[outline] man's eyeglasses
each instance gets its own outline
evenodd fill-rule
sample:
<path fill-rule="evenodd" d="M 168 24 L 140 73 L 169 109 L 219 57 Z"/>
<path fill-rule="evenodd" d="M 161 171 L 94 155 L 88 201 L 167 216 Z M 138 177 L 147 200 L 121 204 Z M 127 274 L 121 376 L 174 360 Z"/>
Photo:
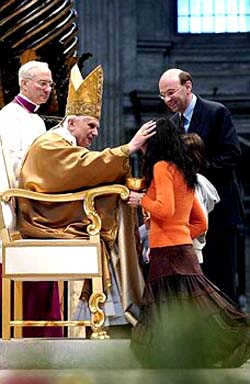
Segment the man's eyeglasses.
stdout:
<path fill-rule="evenodd" d="M 36 80 L 31 78 L 27 78 L 27 80 L 30 80 L 34 82 L 40 86 L 38 87 L 41 87 L 43 89 L 50 88 L 54 87 L 55 83 L 53 82 L 48 81 L 44 80 Z"/>
<path fill-rule="evenodd" d="M 42 88 L 52 88 L 55 84 L 56 83 L 48 81 L 42 80 L 37 80 L 39 81 L 34 81 Z"/>
<path fill-rule="evenodd" d="M 168 97 L 170 98 L 174 96 L 174 94 L 178 92 L 183 86 L 182 84 L 178 89 L 174 90 L 171 89 L 167 91 L 164 93 L 160 93 L 159 95 L 160 99 L 164 100 L 167 96 Z"/>

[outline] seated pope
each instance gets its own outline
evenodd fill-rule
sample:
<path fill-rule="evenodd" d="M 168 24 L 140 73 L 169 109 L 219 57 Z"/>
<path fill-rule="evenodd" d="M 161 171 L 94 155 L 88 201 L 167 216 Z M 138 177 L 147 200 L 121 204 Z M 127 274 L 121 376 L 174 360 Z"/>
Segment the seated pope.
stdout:
<path fill-rule="evenodd" d="M 101 66 L 96 67 L 84 80 L 79 69 L 76 64 L 71 71 L 66 111 L 66 115 L 60 124 L 38 137 L 32 144 L 23 161 L 20 173 L 19 187 L 29 190 L 46 193 L 68 193 L 114 183 L 124 184 L 131 171 L 130 167 L 129 156 L 140 148 L 153 133 L 155 125 L 152 121 L 144 124 L 136 133 L 129 143 L 113 148 L 106 148 L 100 151 L 91 150 L 90 146 L 94 138 L 98 136 L 101 110 L 103 83 L 103 71 Z M 144 285 L 142 274 L 138 262 L 135 233 L 136 233 L 135 212 L 116 195 L 109 195 L 96 198 L 96 209 L 102 220 L 101 236 L 104 291 L 108 299 L 104 305 L 105 319 L 105 325 L 109 326 L 116 325 L 135 324 L 137 316 L 137 309 L 141 299 Z M 19 199 L 19 223 L 23 237 L 32 238 L 88 238 L 86 227 L 90 222 L 84 213 L 81 201 L 62 203 L 51 203 Z M 87 301 L 89 294 L 89 284 L 85 283 L 83 287 L 75 315 L 75 320 L 81 320 L 88 310 Z"/>

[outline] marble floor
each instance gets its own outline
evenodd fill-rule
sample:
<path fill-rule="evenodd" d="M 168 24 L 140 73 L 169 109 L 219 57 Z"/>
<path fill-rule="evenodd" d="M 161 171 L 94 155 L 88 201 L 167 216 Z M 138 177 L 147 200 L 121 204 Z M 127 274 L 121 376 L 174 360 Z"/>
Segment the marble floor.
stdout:
<path fill-rule="evenodd" d="M 245 367 L 235 369 L 201 370 L 178 370 L 174 369 L 170 370 L 127 369 L 83 369 L 65 370 L 61 369 L 55 370 L 0 370 L 0 383 L 3 384 L 100 384 L 179 384 L 250 384 L 250 363 L 248 368 L 247 363 Z"/>
<path fill-rule="evenodd" d="M 240 368 L 228 369 L 167 369 L 163 370 L 143 369 L 130 353 L 129 346 L 129 340 L 108 340 L 104 341 L 82 340 L 77 339 L 67 340 L 22 339 L 18 340 L 0 341 L 0 384 L 100 384 L 198 384 L 250 384 L 250 361 L 246 363 Z"/>

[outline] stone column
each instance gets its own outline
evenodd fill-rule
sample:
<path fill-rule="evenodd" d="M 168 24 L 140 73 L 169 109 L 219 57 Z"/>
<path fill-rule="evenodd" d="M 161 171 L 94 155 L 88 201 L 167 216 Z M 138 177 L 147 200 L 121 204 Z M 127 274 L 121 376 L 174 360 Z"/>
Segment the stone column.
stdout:
<path fill-rule="evenodd" d="M 88 52 L 92 53 L 93 57 L 87 60 L 84 75 L 91 71 L 96 65 L 101 64 L 104 70 L 104 93 L 102 111 L 102 119 L 101 123 L 100 134 L 96 142 L 95 147 L 99 149 L 108 146 L 113 146 L 120 145 L 124 140 L 124 136 L 121 127 L 121 107 L 122 93 L 119 56 L 120 52 L 120 0 L 79 0 L 75 2 L 78 13 L 79 35 L 80 44 L 79 47 L 79 53 Z"/>

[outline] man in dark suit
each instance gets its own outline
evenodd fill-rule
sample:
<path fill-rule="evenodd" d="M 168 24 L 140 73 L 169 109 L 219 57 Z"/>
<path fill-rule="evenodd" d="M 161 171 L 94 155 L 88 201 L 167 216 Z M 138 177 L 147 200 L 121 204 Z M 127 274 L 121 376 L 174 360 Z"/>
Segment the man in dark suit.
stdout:
<path fill-rule="evenodd" d="M 177 124 L 182 133 L 194 132 L 200 135 L 204 142 L 205 148 L 205 155 L 209 167 L 203 173 L 216 188 L 221 199 L 209 216 L 209 228 L 206 239 L 207 242 L 203 252 L 204 260 L 202 267 L 205 275 L 233 300 L 237 302 L 237 252 L 238 226 L 242 223 L 243 207 L 238 183 L 234 172 L 241 159 L 241 152 L 236 130 L 233 124 L 229 110 L 220 103 L 206 100 L 192 92 L 193 82 L 190 74 L 179 69 L 173 68 L 164 72 L 159 81 L 160 96 L 170 110 L 174 113 L 172 118 Z"/>

